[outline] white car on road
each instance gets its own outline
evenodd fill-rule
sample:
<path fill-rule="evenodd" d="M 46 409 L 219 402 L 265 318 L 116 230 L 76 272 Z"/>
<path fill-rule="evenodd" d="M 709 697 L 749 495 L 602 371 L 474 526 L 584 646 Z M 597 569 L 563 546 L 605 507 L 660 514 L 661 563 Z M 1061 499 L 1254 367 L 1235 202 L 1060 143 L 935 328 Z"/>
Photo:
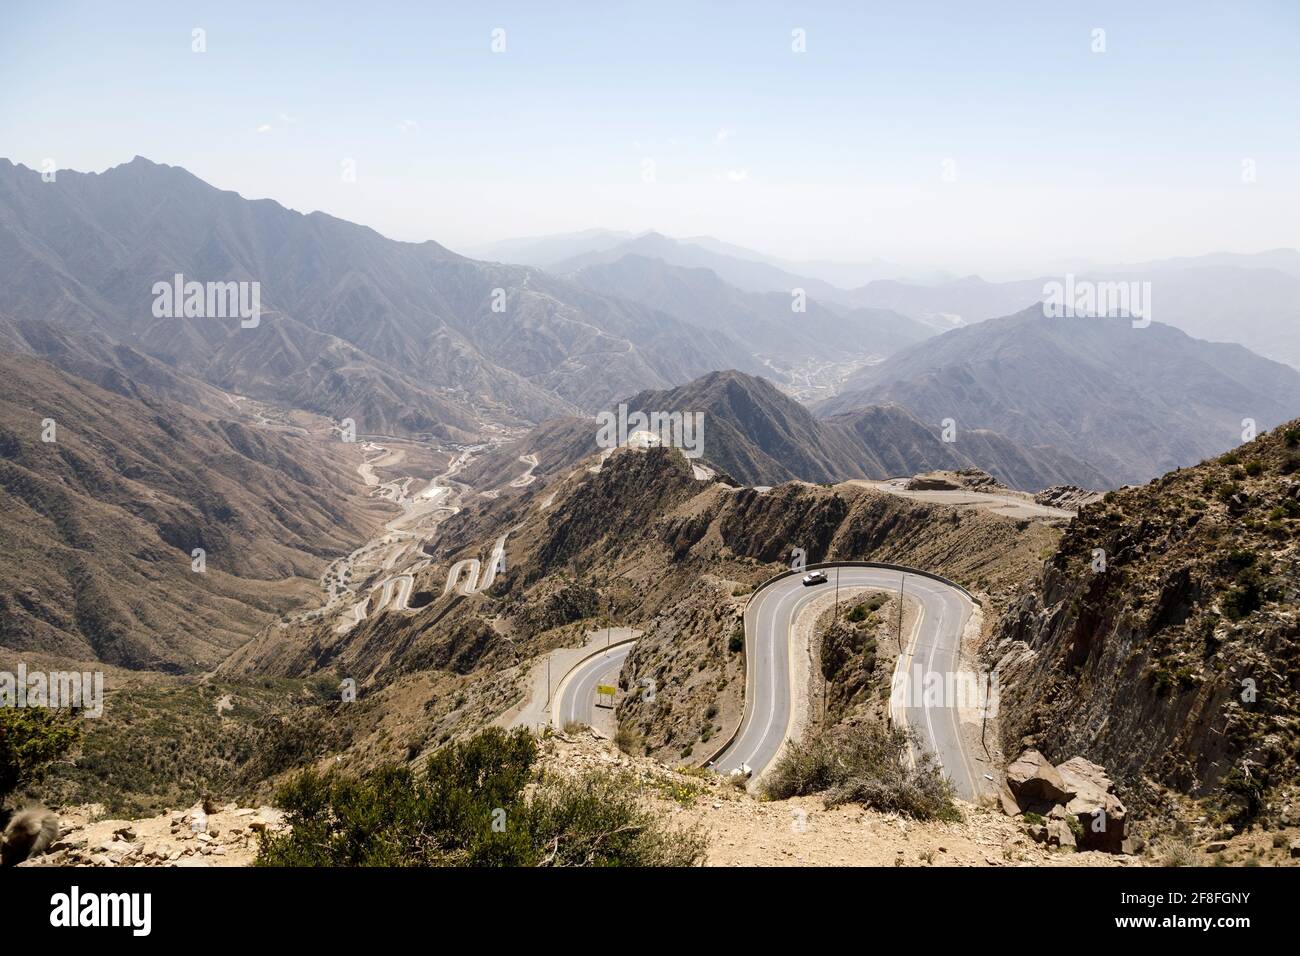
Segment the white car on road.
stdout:
<path fill-rule="evenodd" d="M 824 571 L 817 570 L 809 573 L 802 578 L 803 585 L 807 586 L 825 583 L 828 579 Z"/>

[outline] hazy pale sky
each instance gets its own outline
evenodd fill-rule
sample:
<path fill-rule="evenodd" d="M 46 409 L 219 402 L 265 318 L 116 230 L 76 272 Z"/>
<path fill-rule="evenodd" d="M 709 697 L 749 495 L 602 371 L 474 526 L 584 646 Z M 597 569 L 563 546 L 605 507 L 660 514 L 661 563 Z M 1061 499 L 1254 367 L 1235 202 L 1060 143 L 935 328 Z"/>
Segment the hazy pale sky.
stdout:
<path fill-rule="evenodd" d="M 708 3 L 276 3 L 212 2 L 53 3 L 5 0 L 0 9 L 0 154 L 17 162 L 97 172 L 139 155 L 186 168 L 216 186 L 361 222 L 397 239 L 435 239 L 454 248 L 494 239 L 602 227 L 686 236 L 704 234 L 790 258 L 889 259 L 909 266 L 990 272 L 1300 245 L 1300 2 Z M 192 51 L 194 29 L 205 30 L 206 52 Z M 792 50 L 794 30 L 805 30 L 806 53 Z M 505 52 L 492 52 L 495 29 L 504 30 Z"/>

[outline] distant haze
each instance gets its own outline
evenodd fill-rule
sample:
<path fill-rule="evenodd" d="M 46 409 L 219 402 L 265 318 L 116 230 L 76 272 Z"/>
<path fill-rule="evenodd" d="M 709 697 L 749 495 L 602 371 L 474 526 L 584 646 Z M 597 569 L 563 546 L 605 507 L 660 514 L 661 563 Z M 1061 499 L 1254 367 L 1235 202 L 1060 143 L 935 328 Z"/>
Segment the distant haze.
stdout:
<path fill-rule="evenodd" d="M 130 30 L 111 4 L 19 2 L 0 9 L 5 155 L 38 170 L 47 158 L 60 168 L 99 171 L 139 154 L 184 167 L 217 186 L 364 223 L 395 239 L 436 241 L 455 249 L 513 237 L 603 228 L 718 238 L 790 260 L 890 260 L 912 270 L 938 269 L 996 277 L 1223 250 L 1246 253 L 1295 244 L 1300 203 L 1300 7 L 1293 4 L 1003 2 L 995 15 L 964 2 L 830 6 L 630 4 L 604 10 L 585 5 L 397 5 L 371 17 L 352 7 L 297 9 L 236 2 L 193 9 L 162 1 L 133 4 Z M 795 29 L 806 31 L 806 53 L 791 50 Z M 192 52 L 194 29 L 203 29 L 205 53 Z M 503 30 L 504 52 L 491 52 L 495 29 Z"/>

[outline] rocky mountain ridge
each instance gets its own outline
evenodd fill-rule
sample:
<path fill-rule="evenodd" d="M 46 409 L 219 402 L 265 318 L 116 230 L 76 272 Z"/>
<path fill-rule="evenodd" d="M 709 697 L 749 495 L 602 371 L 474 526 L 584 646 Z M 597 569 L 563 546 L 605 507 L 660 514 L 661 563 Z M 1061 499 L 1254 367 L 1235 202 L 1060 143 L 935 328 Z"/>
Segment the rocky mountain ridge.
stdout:
<path fill-rule="evenodd" d="M 1161 788 L 1217 802 L 1226 818 L 1247 821 L 1268 813 L 1272 794 L 1296 783 L 1300 700 L 1296 693 L 1300 643 L 1297 601 L 1300 597 L 1300 421 L 1292 421 L 1216 458 L 1170 473 L 1146 485 L 1114 492 L 1081 510 L 1036 581 L 1002 619 L 986 651 L 1002 682 L 1003 744 L 1012 751 L 1026 738 L 1052 760 L 1079 754 L 1108 768 L 1126 801 L 1148 809 L 1161 801 Z"/>

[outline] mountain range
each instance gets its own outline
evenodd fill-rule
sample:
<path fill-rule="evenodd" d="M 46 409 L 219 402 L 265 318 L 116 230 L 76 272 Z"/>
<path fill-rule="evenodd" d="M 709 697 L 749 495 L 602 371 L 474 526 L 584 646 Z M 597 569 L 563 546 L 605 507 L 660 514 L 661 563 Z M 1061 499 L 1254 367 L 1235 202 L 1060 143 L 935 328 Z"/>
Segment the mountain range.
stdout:
<path fill-rule="evenodd" d="M 505 241 L 480 247 L 488 257 L 535 265 L 561 275 L 632 256 L 648 257 L 681 268 L 707 268 L 734 287 L 751 292 L 785 292 L 799 286 L 823 306 L 839 312 L 865 308 L 899 313 L 922 325 L 942 330 L 1014 314 L 1042 300 L 1046 283 L 1065 281 L 1064 273 L 993 282 L 978 275 L 955 276 L 947 273 L 911 274 L 901 266 L 879 260 L 862 263 L 790 262 L 704 236 L 678 240 L 653 232 L 637 234 L 597 229 L 564 235 Z M 1300 250 L 1283 248 L 1250 254 L 1224 253 L 1107 265 L 1082 264 L 1073 270 L 1076 280 L 1094 282 L 1149 281 L 1154 318 L 1204 340 L 1240 343 L 1266 357 L 1300 368 L 1300 337 L 1293 333 L 1300 319 Z"/>
<path fill-rule="evenodd" d="M 662 394 L 721 369 L 762 375 L 804 400 L 817 400 L 821 418 L 872 406 L 899 405 L 930 430 L 951 419 L 957 427 L 957 455 L 1019 487 L 1033 487 L 1068 472 L 1075 483 L 1107 486 L 1143 481 L 1239 442 L 1251 419 L 1259 430 L 1292 416 L 1297 408 L 1297 374 L 1232 345 L 1212 345 L 1159 324 L 1132 330 L 1121 320 L 1034 322 L 1035 309 L 934 335 L 945 322 L 905 298 L 889 299 L 896 309 L 863 302 L 859 292 L 738 256 L 743 251 L 709 239 L 700 245 L 654 234 L 573 236 L 553 253 L 597 246 L 551 263 L 552 270 L 471 260 L 438 244 L 392 242 L 375 231 L 316 212 L 307 215 L 206 185 L 184 170 L 138 159 L 100 174 L 63 172 L 47 183 L 37 172 L 0 160 L 0 337 L 7 347 L 42 357 L 92 381 L 145 380 L 166 397 L 212 413 L 227 393 L 353 420 L 359 432 L 474 442 L 486 425 L 529 426 L 553 418 L 581 417 L 641 391 Z M 233 320 L 155 317 L 151 289 L 178 273 L 196 279 L 259 282 L 264 313 L 255 329 Z M 1213 278 L 1225 270 L 1247 277 L 1260 298 L 1284 294 L 1300 269 L 1286 249 L 1260 256 L 1143 265 L 1155 275 L 1174 277 L 1191 300 L 1210 302 Z M 862 459 L 815 468 L 810 479 L 882 470 L 879 434 L 866 444 L 819 434 L 817 448 L 849 447 Z M 991 295 L 986 308 L 998 311 L 1034 288 L 979 279 L 909 289 L 972 288 Z M 1173 280 L 1155 290 L 1154 309 L 1175 302 Z M 898 453 L 896 466 L 954 455 Z M 749 469 L 752 478 L 794 475 L 793 469 Z M 792 308 L 792 289 L 802 289 L 803 311 Z"/>
<path fill-rule="evenodd" d="M 662 259 L 629 253 L 616 260 L 584 266 L 570 275 L 580 284 L 602 294 L 620 296 L 694 324 L 706 325 L 750 346 L 767 367 L 789 372 L 792 362 L 825 362 L 865 356 L 883 357 L 934 334 L 934 330 L 892 311 L 866 308 L 847 310 L 829 309 L 814 298 L 795 299 L 789 292 L 746 292 L 722 280 L 717 273 L 709 268 L 674 266 Z"/>
<path fill-rule="evenodd" d="M 975 430 L 956 443 L 944 442 L 939 426 L 925 423 L 905 407 L 893 403 L 870 406 L 819 419 L 764 378 L 731 370 L 711 373 L 675 389 L 640 392 L 626 399 L 627 412 L 702 412 L 704 421 L 702 461 L 745 485 L 774 485 L 793 480 L 823 483 L 854 479 L 884 479 L 935 470 L 983 469 L 1013 489 L 1036 490 L 1058 484 L 1099 485 L 1105 477 L 1086 463 L 1050 447 L 1027 447 L 988 430 Z M 590 417 L 552 420 L 526 436 L 521 443 L 486 457 L 467 474 L 470 481 L 497 482 L 517 471 L 515 456 L 521 452 L 538 456 L 540 475 L 558 475 L 598 451 L 596 422 Z"/>
<path fill-rule="evenodd" d="M 1203 340 L 1239 343 L 1268 358 L 1300 368 L 1300 337 L 1295 331 L 1300 322 L 1300 251 L 1280 249 L 1253 255 L 1221 254 L 1081 270 L 1074 282 L 1149 282 L 1150 317 Z M 1064 283 L 1065 275 L 1044 275 L 1036 278 L 992 283 L 974 275 L 936 285 L 884 279 L 851 291 L 846 300 L 857 306 L 893 310 L 920 321 L 953 325 L 971 324 L 1012 314 L 1042 300 L 1047 283 Z"/>
<path fill-rule="evenodd" d="M 665 260 L 686 268 L 708 268 L 736 278 L 735 284 L 748 291 L 780 291 L 791 276 L 817 280 L 840 289 L 853 289 L 881 279 L 938 282 L 953 278 L 946 272 L 917 273 L 900 265 L 880 259 L 857 261 L 783 259 L 707 236 L 669 238 L 652 230 L 640 233 L 619 230 L 591 229 L 571 233 L 502 240 L 468 247 L 464 251 L 477 258 L 535 266 L 556 272 L 571 268 L 570 260 L 596 255 L 612 261 L 625 255 L 650 254 L 655 250 L 668 251 Z"/>
<path fill-rule="evenodd" d="M 0 314 L 56 323 L 72 333 L 124 345 L 217 387 L 357 421 L 359 431 L 465 438 L 485 420 L 514 423 L 592 408 L 631 387 L 661 387 L 721 367 L 757 367 L 747 349 L 723 335 L 618 299 L 608 298 L 539 270 L 466 259 L 433 242 L 402 243 L 322 213 L 300 214 L 269 200 L 252 201 L 208 185 L 182 169 L 138 159 L 98 175 L 61 171 L 53 183 L 27 168 L 0 160 Z M 151 288 L 178 273 L 191 280 L 259 282 L 263 314 L 255 329 L 227 320 L 154 317 Z"/>
<path fill-rule="evenodd" d="M 960 447 L 963 428 L 989 429 L 1025 445 L 1048 445 L 1089 463 L 1105 476 L 1104 488 L 1143 481 L 1217 453 L 1293 416 L 1300 407 L 1300 371 L 1263 358 L 1238 345 L 1207 343 L 1158 322 L 1140 328 L 1121 318 L 1044 318 L 1042 307 L 1032 307 L 1017 314 L 953 330 L 900 351 L 886 362 L 861 368 L 848 379 L 842 393 L 817 405 L 818 415 L 831 416 L 860 407 L 895 401 L 929 423 L 952 420 Z"/>

